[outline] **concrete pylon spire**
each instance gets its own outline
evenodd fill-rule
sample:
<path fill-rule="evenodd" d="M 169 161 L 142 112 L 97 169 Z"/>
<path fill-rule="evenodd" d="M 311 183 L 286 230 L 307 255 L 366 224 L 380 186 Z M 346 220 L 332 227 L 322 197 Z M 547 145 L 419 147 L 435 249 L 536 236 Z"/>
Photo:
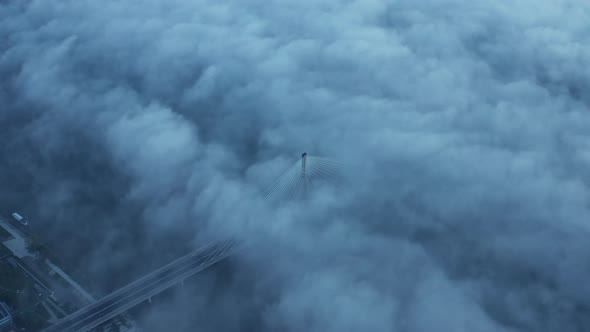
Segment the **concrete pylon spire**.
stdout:
<path fill-rule="evenodd" d="M 307 172 L 307 154 L 305 151 L 302 155 L 302 162 L 301 160 L 302 166 L 302 170 L 301 174 L 303 179 L 303 186 L 304 194 L 308 193 L 307 192 L 308 180 L 306 170 Z"/>

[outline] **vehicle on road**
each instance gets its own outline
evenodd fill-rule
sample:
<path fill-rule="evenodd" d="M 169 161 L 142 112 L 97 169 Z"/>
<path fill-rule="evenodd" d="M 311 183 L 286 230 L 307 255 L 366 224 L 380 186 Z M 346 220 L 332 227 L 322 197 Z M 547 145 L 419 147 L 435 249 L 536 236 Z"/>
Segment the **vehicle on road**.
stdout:
<path fill-rule="evenodd" d="M 27 226 L 28 222 L 23 216 L 22 217 L 19 213 L 15 212 L 12 215 L 12 217 L 23 225 Z"/>

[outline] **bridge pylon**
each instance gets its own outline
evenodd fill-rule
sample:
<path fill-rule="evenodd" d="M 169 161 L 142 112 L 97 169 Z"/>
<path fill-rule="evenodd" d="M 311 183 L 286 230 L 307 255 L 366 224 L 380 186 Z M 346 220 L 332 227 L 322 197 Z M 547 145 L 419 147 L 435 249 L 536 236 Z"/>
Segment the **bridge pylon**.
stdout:
<path fill-rule="evenodd" d="M 302 158 L 301 163 L 302 169 L 301 174 L 303 182 L 303 190 L 304 194 L 307 194 L 308 181 L 307 172 L 307 152 L 305 152 L 302 154 Z"/>

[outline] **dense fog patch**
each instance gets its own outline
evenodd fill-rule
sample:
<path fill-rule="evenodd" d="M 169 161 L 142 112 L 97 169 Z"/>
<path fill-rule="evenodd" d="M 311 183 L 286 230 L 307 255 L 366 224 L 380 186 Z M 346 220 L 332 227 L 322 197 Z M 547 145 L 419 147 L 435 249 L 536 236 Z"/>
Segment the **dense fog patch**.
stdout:
<path fill-rule="evenodd" d="M 590 6 L 580 0 L 562 0 L 546 3 L 524 0 L 508 4 L 492 1 L 291 1 L 276 3 L 257 1 L 64 1 L 57 3 L 34 1 L 3 1 L 0 7 L 0 96 L 1 213 L 16 209 L 25 211 L 61 253 L 91 274 L 96 291 L 104 293 L 218 235 L 232 235 L 245 242 L 244 250 L 221 266 L 137 316 L 148 331 L 172 326 L 179 331 L 361 331 L 585 331 L 590 329 L 590 289 L 584 282 L 590 273 L 588 237 L 590 97 Z M 340 161 L 339 181 L 319 183 L 305 198 L 270 207 L 261 197 L 264 188 L 305 151 Z"/>

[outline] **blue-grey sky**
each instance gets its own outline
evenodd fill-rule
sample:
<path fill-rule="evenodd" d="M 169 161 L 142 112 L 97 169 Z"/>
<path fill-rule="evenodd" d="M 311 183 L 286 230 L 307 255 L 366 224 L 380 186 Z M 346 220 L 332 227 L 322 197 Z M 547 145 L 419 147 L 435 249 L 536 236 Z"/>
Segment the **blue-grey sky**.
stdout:
<path fill-rule="evenodd" d="M 0 3 L 0 180 L 2 213 L 18 208 L 42 227 L 55 246 L 88 273 L 96 293 L 106 292 L 217 234 L 230 234 L 249 240 L 248 248 L 225 266 L 201 279 L 201 287 L 187 286 L 138 317 L 148 331 L 248 331 L 393 331 L 398 332 L 465 331 L 590 331 L 590 170 L 590 4 L 583 0 L 531 1 L 378 0 L 220 1 L 199 0 L 89 1 L 8 0 Z M 344 183 L 315 189 L 308 200 L 267 207 L 258 195 L 272 176 L 292 163 L 303 151 L 340 160 Z"/>

